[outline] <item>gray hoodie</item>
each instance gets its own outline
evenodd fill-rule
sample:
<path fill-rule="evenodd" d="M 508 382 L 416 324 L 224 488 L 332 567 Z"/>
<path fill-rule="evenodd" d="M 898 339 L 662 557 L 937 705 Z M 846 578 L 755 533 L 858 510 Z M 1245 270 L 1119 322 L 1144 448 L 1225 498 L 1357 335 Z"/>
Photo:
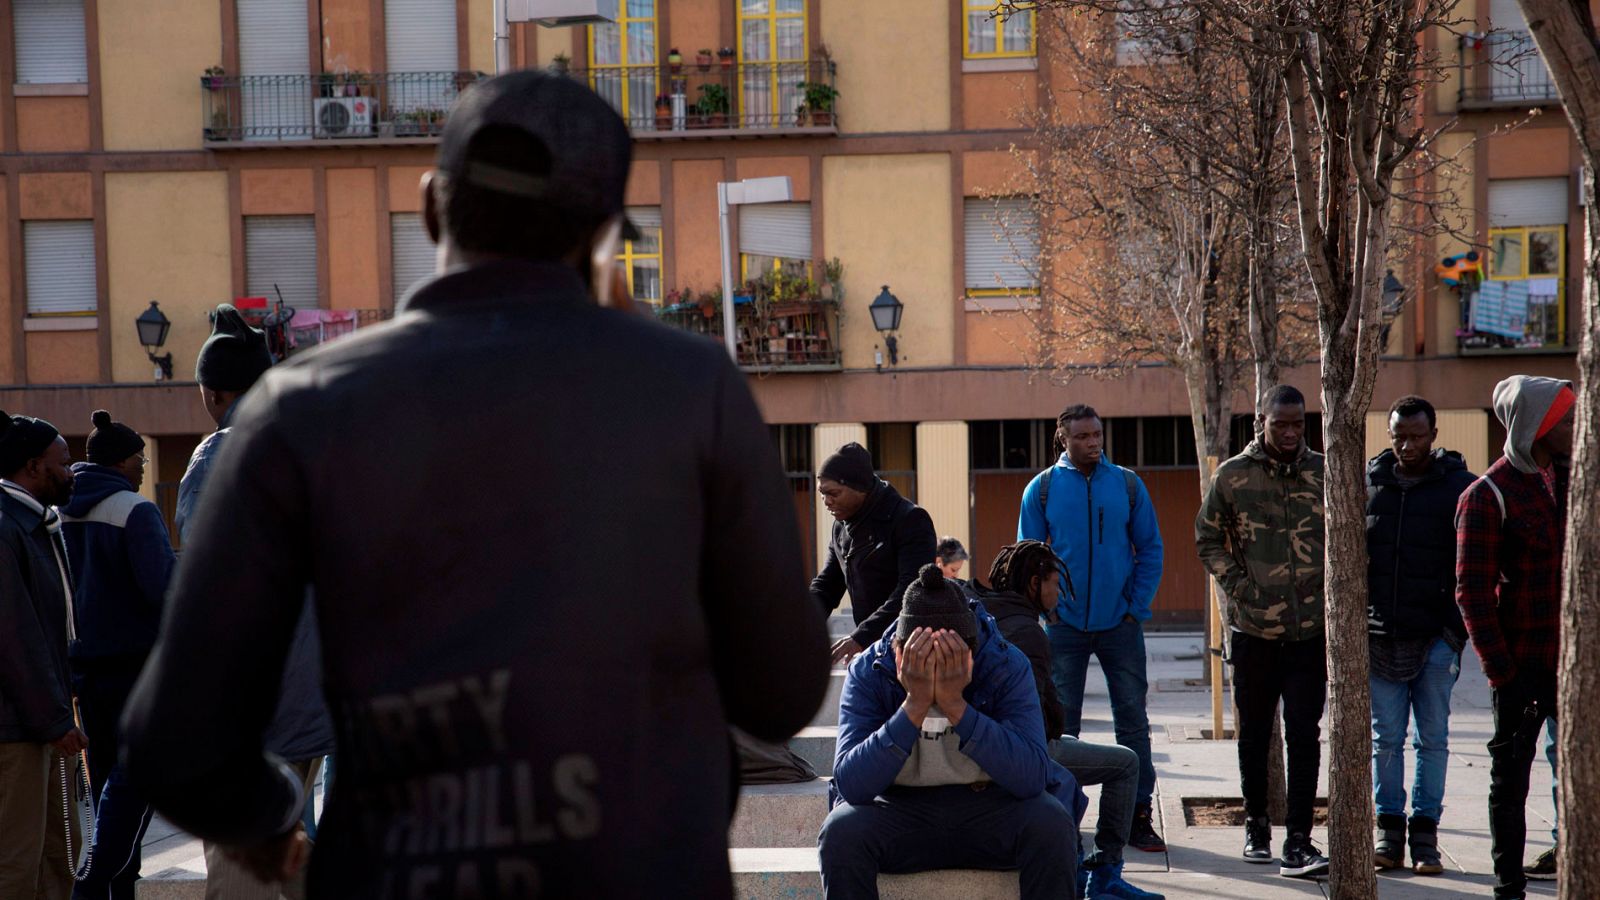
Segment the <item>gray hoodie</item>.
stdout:
<path fill-rule="evenodd" d="M 1531 448 L 1537 437 L 1538 429 L 1561 389 L 1573 387 L 1571 381 L 1536 376 L 1514 375 L 1503 380 L 1494 388 L 1493 403 L 1496 416 L 1508 431 L 1503 453 L 1515 468 L 1526 474 L 1536 473 L 1539 469 L 1533 459 Z"/>

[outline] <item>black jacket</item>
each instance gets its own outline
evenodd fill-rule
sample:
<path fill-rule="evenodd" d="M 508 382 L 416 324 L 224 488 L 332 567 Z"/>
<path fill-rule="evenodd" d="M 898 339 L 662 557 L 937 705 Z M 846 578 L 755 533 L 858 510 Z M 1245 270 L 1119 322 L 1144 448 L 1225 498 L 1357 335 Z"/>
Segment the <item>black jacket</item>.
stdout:
<path fill-rule="evenodd" d="M 879 479 L 855 518 L 833 524 L 824 567 L 811 583 L 811 594 L 827 614 L 838 608 L 845 590 L 850 593 L 853 618 L 858 626 L 850 637 L 862 648 L 871 647 L 898 617 L 904 594 L 922 566 L 935 561 L 937 536 L 928 512 L 902 497 L 893 486 Z"/>
<path fill-rule="evenodd" d="M 1408 639 L 1438 637 L 1447 629 L 1464 641 L 1467 635 L 1456 600 L 1456 531 L 1454 521 L 1459 496 L 1476 480 L 1459 453 L 1440 449 L 1433 452 L 1431 468 L 1421 481 L 1403 489 L 1394 473 L 1398 458 L 1388 449 L 1369 461 L 1367 473 L 1368 495 L 1366 510 L 1368 553 L 1369 631 L 1372 635 Z"/>
<path fill-rule="evenodd" d="M 764 740 L 781 741 L 809 722 L 824 696 L 829 670 L 825 622 L 807 596 L 798 533 L 778 456 L 743 376 L 717 343 L 591 303 L 576 272 L 564 266 L 504 261 L 454 270 L 415 289 L 396 318 L 274 368 L 245 397 L 200 503 L 159 642 L 126 717 L 128 772 L 175 825 L 216 842 L 253 842 L 288 826 L 293 796 L 260 747 L 307 584 L 314 586 L 327 693 L 337 732 L 338 777 L 310 866 L 312 898 L 397 896 L 425 878 L 441 896 L 471 891 L 469 877 L 489 896 L 731 896 L 726 840 L 733 793 L 729 722 Z"/>
<path fill-rule="evenodd" d="M 1046 741 L 1060 739 L 1064 730 L 1064 711 L 1055 690 L 1051 675 L 1051 652 L 1048 639 L 1040 621 L 1041 613 L 1037 606 L 1015 592 L 991 590 L 973 579 L 968 585 L 968 595 L 976 597 L 995 620 L 1003 636 L 1027 655 L 1041 703 Z"/>
<path fill-rule="evenodd" d="M 73 726 L 67 632 L 67 597 L 51 543 L 62 539 L 48 533 L 42 514 L 0 489 L 0 742 L 44 743 L 62 738 Z"/>

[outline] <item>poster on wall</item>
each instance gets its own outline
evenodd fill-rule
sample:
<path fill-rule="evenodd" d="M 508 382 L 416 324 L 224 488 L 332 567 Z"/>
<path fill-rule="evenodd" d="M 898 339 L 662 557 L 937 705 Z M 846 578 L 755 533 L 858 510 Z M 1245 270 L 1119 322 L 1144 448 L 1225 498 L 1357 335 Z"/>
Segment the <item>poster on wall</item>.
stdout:
<path fill-rule="evenodd" d="M 1527 281 L 1516 281 L 1485 280 L 1479 286 L 1471 306 L 1471 326 L 1474 331 L 1522 340 L 1526 333 L 1529 294 Z"/>

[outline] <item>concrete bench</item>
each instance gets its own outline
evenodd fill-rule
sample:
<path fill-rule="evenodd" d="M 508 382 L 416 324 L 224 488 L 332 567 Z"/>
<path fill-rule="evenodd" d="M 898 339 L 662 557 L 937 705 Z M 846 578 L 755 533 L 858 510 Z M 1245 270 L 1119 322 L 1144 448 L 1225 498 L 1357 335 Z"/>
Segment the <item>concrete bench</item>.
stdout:
<path fill-rule="evenodd" d="M 822 823 L 828 814 L 827 795 L 829 782 L 826 778 L 804 783 L 775 785 L 747 785 L 741 789 L 738 807 L 729 834 L 729 846 L 736 848 L 814 848 Z"/>
<path fill-rule="evenodd" d="M 764 848 L 760 849 L 732 849 L 730 855 L 736 896 L 744 900 L 798 900 L 822 897 L 819 860 L 815 848 Z M 941 870 L 914 874 L 880 875 L 877 882 L 883 900 L 974 900 L 1002 900 L 1019 896 L 1018 873 L 1014 871 Z"/>

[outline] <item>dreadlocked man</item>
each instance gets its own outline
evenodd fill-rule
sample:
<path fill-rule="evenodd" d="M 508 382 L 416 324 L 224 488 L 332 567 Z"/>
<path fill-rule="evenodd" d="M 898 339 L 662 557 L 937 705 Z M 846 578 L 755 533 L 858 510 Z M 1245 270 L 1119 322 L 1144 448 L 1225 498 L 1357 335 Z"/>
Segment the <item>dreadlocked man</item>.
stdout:
<path fill-rule="evenodd" d="M 1122 879 L 1123 849 L 1128 841 L 1134 815 L 1140 763 L 1137 753 L 1123 746 L 1090 743 L 1063 734 L 1063 710 L 1051 680 L 1051 645 L 1039 623 L 1040 616 L 1055 621 L 1062 579 L 1070 580 L 1050 547 L 1041 541 L 1024 540 L 1001 549 L 989 573 L 989 588 L 974 580 L 971 588 L 998 625 L 1003 636 L 1028 656 L 1039 695 L 1050 756 L 1073 774 L 1080 784 L 1102 784 L 1094 851 L 1085 855 L 1089 898 L 1139 898 L 1160 900 L 1161 895 L 1137 889 Z"/>

